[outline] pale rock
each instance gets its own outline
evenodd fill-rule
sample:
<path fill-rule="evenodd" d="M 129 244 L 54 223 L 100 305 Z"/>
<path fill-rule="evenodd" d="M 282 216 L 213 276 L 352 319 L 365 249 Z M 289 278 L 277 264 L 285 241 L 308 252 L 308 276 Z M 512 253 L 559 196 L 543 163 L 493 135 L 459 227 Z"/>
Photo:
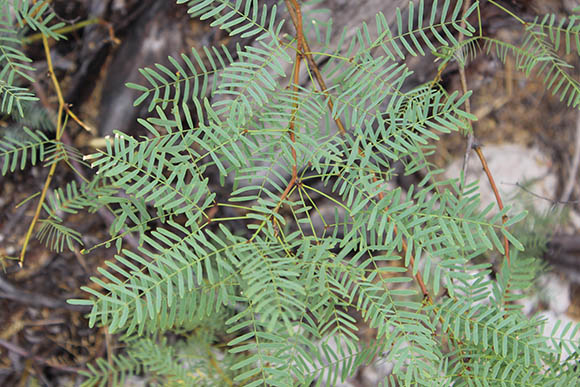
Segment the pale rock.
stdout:
<path fill-rule="evenodd" d="M 147 384 L 147 380 L 144 378 L 136 376 L 130 376 L 124 381 L 126 382 L 122 385 L 125 387 L 145 387 Z"/>
<path fill-rule="evenodd" d="M 384 360 L 386 359 L 379 359 L 374 363 L 374 367 L 380 378 L 380 380 L 384 380 L 387 377 L 392 374 L 394 367 L 394 363 L 390 361 Z"/>
<path fill-rule="evenodd" d="M 513 213 L 523 209 L 519 203 L 523 200 L 530 201 L 537 211 L 544 212 L 551 206 L 552 202 L 532 196 L 515 184 L 525 185 L 528 190 L 540 196 L 554 199 L 557 187 L 558 179 L 551 169 L 551 161 L 536 148 L 528 148 L 515 144 L 482 146 L 482 150 L 503 202 L 514 205 Z M 481 208 L 485 208 L 490 203 L 496 200 L 487 177 L 476 154 L 472 152 L 469 159 L 466 182 L 470 183 L 479 180 L 479 192 L 481 196 Z M 447 168 L 446 176 L 454 178 L 459 177 L 463 164 L 463 157 L 460 157 Z"/>
<path fill-rule="evenodd" d="M 391 375 L 394 367 L 394 363 L 387 361 L 383 358 L 378 358 L 375 362 L 363 368 L 360 372 L 360 381 L 362 386 L 375 386 L 382 385 L 381 383 L 386 380 L 389 375 Z"/>
<path fill-rule="evenodd" d="M 534 314 L 538 307 L 539 301 L 539 297 L 536 295 L 532 295 L 534 296 L 524 298 L 516 301 L 516 303 L 523 306 L 522 311 L 523 314 L 527 316 L 531 316 Z"/>
<path fill-rule="evenodd" d="M 368 366 L 363 368 L 360 374 L 361 374 L 361 381 L 365 386 L 369 386 L 378 385 L 381 380 L 379 374 L 375 368 L 376 367 L 370 366 Z"/>
<path fill-rule="evenodd" d="M 571 303 L 570 294 L 570 286 L 569 281 L 562 276 L 555 273 L 550 273 L 541 277 L 540 282 L 540 287 L 542 290 L 540 294 L 541 299 L 548 305 L 550 311 L 559 314 L 565 313 Z"/>

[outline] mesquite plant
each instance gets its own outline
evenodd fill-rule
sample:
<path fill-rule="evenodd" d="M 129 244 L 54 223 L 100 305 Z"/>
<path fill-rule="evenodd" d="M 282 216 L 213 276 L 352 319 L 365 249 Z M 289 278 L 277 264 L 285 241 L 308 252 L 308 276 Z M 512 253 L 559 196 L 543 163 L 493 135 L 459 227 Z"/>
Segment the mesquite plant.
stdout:
<path fill-rule="evenodd" d="M 68 302 L 89 306 L 88 323 L 120 334 L 126 348 L 109 362 L 104 360 L 88 366 L 85 385 L 120 384 L 129 375 L 140 374 L 161 385 L 333 385 L 354 375 L 362 365 L 389 361 L 393 366 L 385 385 L 572 385 L 578 380 L 576 326 L 558 326 L 546 333 L 541 319 L 524 315 L 518 302 L 527 293 L 543 266 L 539 260 L 525 254 L 523 245 L 509 230 L 526 215 L 492 203 L 479 203 L 478 185 L 441 177 L 443 170 L 429 159 L 441 133 L 471 134 L 474 117 L 465 107 L 470 91 L 447 93 L 436 79 L 411 89 L 405 85 L 412 73 L 404 60 L 409 56 L 435 54 L 441 74 L 447 64 L 456 61 L 461 68 L 474 55 L 512 56 L 519 71 L 540 76 L 548 89 L 573 109 L 580 105 L 580 87 L 562 56 L 580 53 L 580 16 L 560 19 L 550 15 L 526 22 L 495 1 L 488 2 L 510 14 L 514 24 L 521 24 L 523 40 L 518 46 L 482 34 L 479 3 L 412 1 L 407 9 L 396 12 L 392 26 L 381 12 L 349 38 L 327 21 L 316 20 L 315 5 L 293 0 L 266 5 L 257 0 L 177 0 L 185 12 L 247 42 L 244 47 L 204 47 L 141 70 L 143 83 L 126 85 L 138 93 L 135 105 L 147 104 L 150 118 L 138 120 L 147 134 L 138 138 L 118 131 L 105 147 L 85 157 L 94 172 L 89 182 L 62 187 L 44 207 L 47 221 L 56 225 L 55 240 L 75 244 L 73 237 L 61 236 L 63 213 L 108 208 L 116 218 L 109 231 L 118 251 L 92 279 L 96 286 L 84 287 L 89 297 Z M 60 143 L 31 131 L 27 141 L 2 143 L 3 173 L 46 156 L 43 147 Z M 406 190 L 391 183 L 397 173 L 422 175 L 422 181 Z M 500 253 L 499 272 L 492 277 L 490 259 L 482 259 L 491 249 Z M 122 242 L 126 234 L 133 234 L 140 245 L 136 248 Z M 17 98 L 2 109 L 19 108 Z"/>

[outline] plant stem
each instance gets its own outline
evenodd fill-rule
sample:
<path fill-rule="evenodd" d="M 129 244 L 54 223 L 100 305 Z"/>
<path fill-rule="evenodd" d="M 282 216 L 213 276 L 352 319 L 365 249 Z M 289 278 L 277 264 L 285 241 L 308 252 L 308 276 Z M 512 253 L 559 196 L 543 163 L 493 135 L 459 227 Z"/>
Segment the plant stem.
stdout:
<path fill-rule="evenodd" d="M 489 2 L 497 7 L 506 13 L 511 16 L 519 22 L 524 25 L 528 24 L 522 19 L 512 12 L 500 4 L 496 3 L 497 2 L 493 0 L 489 0 Z"/>
<path fill-rule="evenodd" d="M 302 46 L 303 50 L 302 54 L 306 57 L 307 61 L 313 72 L 316 80 L 322 92 L 326 95 L 328 100 L 327 103 L 330 110 L 332 113 L 334 105 L 332 99 L 327 91 L 327 88 L 323 77 L 316 63 L 313 58 L 310 48 L 306 39 L 303 34 L 301 29 L 298 39 L 303 41 L 298 47 Z M 289 12 L 294 25 L 297 29 L 298 25 L 302 26 L 302 23 L 297 14 L 300 12 L 300 7 L 296 0 L 285 0 Z M 346 130 L 340 118 L 336 116 L 334 119 L 341 134 L 346 134 Z M 292 1 L 293 6 L 289 5 Z M 295 6 L 297 11 L 293 10 Z"/>
<path fill-rule="evenodd" d="M 61 89 L 56 76 L 55 76 L 47 38 L 44 34 L 42 38 L 49 74 L 56 92 L 59 104 L 57 117 L 56 132 L 56 141 L 60 141 L 63 133 L 62 120 L 63 110 L 67 108 L 63 98 Z M 39 217 L 49 187 L 56 169 L 57 162 L 53 162 L 51 166 L 43 187 L 40 198 L 38 203 L 32 220 L 30 224 L 26 235 L 23 244 L 19 259 L 19 266 L 22 267 L 27 248 L 32 234 Z"/>
<path fill-rule="evenodd" d="M 327 88 L 323 77 L 317 65 L 312 56 L 311 51 L 305 38 L 302 32 L 302 24 L 299 5 L 296 0 L 285 0 L 288 9 L 295 28 L 300 31 L 298 34 L 298 52 L 301 46 L 305 50 L 304 54 L 315 75 L 315 78 L 320 87 L 322 92 L 327 96 L 328 102 L 328 106 L 331 113 L 333 110 L 333 103 L 331 98 L 327 91 Z M 431 304 L 433 302 L 420 272 L 418 272 L 414 277 L 422 291 L 424 298 L 428 300 Z M 335 121 L 341 135 L 346 135 L 346 130 L 339 117 L 334 117 Z M 411 255 L 409 263 L 409 269 L 412 274 L 415 263 L 414 257 Z M 406 256 L 407 245 L 405 240 L 403 238 L 403 251 Z M 379 191 L 379 198 L 385 197 L 383 193 Z M 395 225 L 394 230 L 394 234 L 397 235 L 397 228 Z M 372 178 L 376 181 L 378 181 L 376 175 Z M 359 154 L 363 153 L 359 148 Z M 388 221 L 393 221 L 390 217 Z M 299 43 L 301 39 L 303 43 Z M 388 211 L 387 207 L 384 211 Z"/>
<path fill-rule="evenodd" d="M 475 145 L 475 138 L 473 125 L 470 119 L 468 122 L 472 132 L 469 133 L 463 162 L 463 175 L 466 177 L 469 158 L 472 148 L 476 152 L 485 171 L 493 191 L 500 210 L 503 210 L 503 204 L 492 175 L 487 165 L 487 163 L 479 145 Z M 467 81 L 465 71 L 465 67 L 459 62 L 459 70 L 461 86 L 463 95 L 467 94 L 468 90 L 467 85 Z M 503 237 L 504 240 L 505 256 L 508 266 L 510 265 L 509 242 L 505 234 Z M 465 103 L 465 109 L 468 114 L 471 114 L 470 98 L 466 98 Z M 471 5 L 471 0 L 466 0 L 463 6 L 463 13 L 464 15 Z M 465 38 L 464 34 L 460 31 L 458 38 L 460 44 Z M 461 23 L 461 27 L 465 29 L 466 22 L 464 17 Z M 506 214 L 502 218 L 502 222 L 505 224 L 508 218 Z M 509 12 L 500 6 L 500 8 L 509 13 Z M 492 0 L 489 1 L 494 3 Z"/>
<path fill-rule="evenodd" d="M 81 29 L 89 25 L 98 24 L 101 22 L 97 17 L 92 19 L 88 19 L 72 25 L 63 27 L 52 31 L 58 34 L 63 34 L 71 32 L 76 30 Z M 23 44 L 27 45 L 39 40 L 42 40 L 43 33 L 39 32 L 39 33 L 32 34 L 22 39 Z"/>
<path fill-rule="evenodd" d="M 494 179 L 488 166 L 485 158 L 481 150 L 480 145 L 474 145 L 474 149 L 479 158 L 483 168 L 487 176 L 496 199 L 500 212 L 504 208 L 502 200 L 496 185 Z M 504 237 L 505 257 L 509 266 L 510 265 L 509 242 L 505 236 Z M 504 214 L 502 217 L 502 223 L 505 224 L 509 218 Z"/>

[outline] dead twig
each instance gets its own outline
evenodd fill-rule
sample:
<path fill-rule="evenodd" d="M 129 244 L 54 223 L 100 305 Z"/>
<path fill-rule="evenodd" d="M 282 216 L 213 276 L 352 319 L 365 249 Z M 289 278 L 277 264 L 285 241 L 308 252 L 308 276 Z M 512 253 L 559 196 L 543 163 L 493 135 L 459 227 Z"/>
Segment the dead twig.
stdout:
<path fill-rule="evenodd" d="M 57 364 L 54 363 L 42 357 L 38 356 L 32 355 L 24 349 L 14 344 L 0 338 L 0 346 L 4 347 L 7 350 L 13 352 L 22 357 L 30 359 L 34 361 L 50 367 L 56 369 L 67 372 L 80 373 L 82 370 L 78 368 Z"/>
<path fill-rule="evenodd" d="M 563 205 L 580 203 L 580 200 L 572 201 L 566 200 L 568 201 L 554 199 L 543 196 L 535 193 L 530 190 L 518 182 L 514 184 L 510 183 L 505 183 L 503 182 L 500 184 L 513 185 L 521 189 L 531 195 L 539 199 L 545 200 L 550 202 L 554 204 L 565 204 Z"/>
<path fill-rule="evenodd" d="M 87 312 L 91 309 L 83 306 L 71 305 L 62 300 L 52 298 L 42 294 L 34 293 L 22 290 L 13 285 L 1 276 L 0 278 L 0 298 L 10 300 L 22 304 L 24 304 L 36 307 L 44 307 L 52 309 L 65 309 L 78 312 Z"/>
<path fill-rule="evenodd" d="M 67 26 L 54 30 L 54 32 L 60 34 L 64 34 L 72 32 L 79 29 L 82 29 L 90 25 L 100 25 L 106 28 L 108 32 L 110 40 L 115 44 L 120 44 L 120 41 L 115 35 L 113 27 L 110 23 L 102 19 L 98 18 L 94 18 L 86 20 L 77 23 L 73 20 L 72 22 L 77 24 Z M 22 39 L 22 44 L 28 45 L 42 39 L 43 34 L 39 32 L 39 33 L 32 34 Z"/>

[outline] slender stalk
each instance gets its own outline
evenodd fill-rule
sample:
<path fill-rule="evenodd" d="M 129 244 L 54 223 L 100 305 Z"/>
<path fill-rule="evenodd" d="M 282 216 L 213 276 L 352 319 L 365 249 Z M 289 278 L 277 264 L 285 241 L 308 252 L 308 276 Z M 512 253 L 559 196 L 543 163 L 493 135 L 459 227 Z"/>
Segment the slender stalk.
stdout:
<path fill-rule="evenodd" d="M 522 24 L 524 25 L 528 24 L 525 21 L 509 10 L 500 4 L 493 0 L 489 0 L 489 2 L 500 9 L 504 12 L 509 15 Z"/>
<path fill-rule="evenodd" d="M 293 144 L 296 142 L 295 133 L 295 119 L 298 108 L 298 95 L 299 75 L 301 66 L 304 38 L 303 34 L 302 17 L 299 5 L 296 0 L 292 0 L 293 6 L 294 6 L 297 20 L 296 28 L 297 34 L 297 45 L 298 49 L 296 53 L 296 58 L 293 75 L 293 81 L 292 89 L 295 94 L 293 98 L 294 102 L 292 113 L 289 125 L 290 129 L 290 138 Z M 287 187 L 285 192 L 288 191 L 297 179 L 297 155 L 294 145 L 291 151 L 294 163 L 292 169 L 292 177 L 291 181 Z"/>
<path fill-rule="evenodd" d="M 479 158 L 483 168 L 487 176 L 496 199 L 500 212 L 504 208 L 502 200 L 492 175 L 482 151 L 480 145 L 474 145 L 474 149 Z M 509 244 L 508 238 L 504 236 L 505 257 L 509 267 L 510 263 Z M 502 223 L 505 224 L 509 218 L 504 214 L 502 218 Z"/>
<path fill-rule="evenodd" d="M 321 90 L 327 97 L 327 103 L 330 110 L 332 113 L 334 105 L 332 99 L 327 91 L 327 88 L 323 77 L 313 57 L 308 43 L 301 30 L 297 40 L 302 40 L 301 45 L 298 46 L 304 48 L 302 53 L 306 58 L 308 63 L 314 74 L 316 80 Z M 285 0 L 288 9 L 292 20 L 295 27 L 299 25 L 302 26 L 301 16 L 297 16 L 300 11 L 300 7 L 296 0 Z M 346 134 L 346 130 L 340 118 L 336 116 L 334 119 L 341 134 Z M 289 6 L 292 1 L 293 6 Z M 296 10 L 293 8 L 296 7 Z"/>
<path fill-rule="evenodd" d="M 66 26 L 52 31 L 58 34 L 64 34 L 72 32 L 83 28 L 87 26 L 97 24 L 105 26 L 108 30 L 111 41 L 117 44 L 121 41 L 115 37 L 113 28 L 110 23 L 99 18 L 94 18 L 85 20 L 69 26 Z M 41 33 L 36 33 L 26 37 L 21 40 L 23 44 L 27 45 L 39 40 L 42 40 L 43 34 Z"/>
<path fill-rule="evenodd" d="M 473 125 L 471 121 L 469 121 L 469 125 L 472 129 L 468 136 L 467 144 L 463 162 L 463 171 L 465 177 L 466 175 L 467 167 L 474 141 Z M 465 67 L 459 62 L 459 67 L 460 81 L 463 95 L 467 94 L 468 91 L 467 82 L 465 71 Z M 465 109 L 467 113 L 471 114 L 470 98 L 466 98 L 465 103 Z M 471 0 L 466 0 L 463 6 L 463 10 L 462 11 L 464 15 L 471 5 Z M 465 40 L 465 35 L 460 30 L 458 38 L 459 45 Z M 462 29 L 465 29 L 466 23 L 464 16 L 461 24 Z M 481 30 L 481 24 L 480 27 Z"/>
<path fill-rule="evenodd" d="M 19 266 L 22 267 L 27 248 L 34 229 L 40 215 L 41 210 L 49 187 L 55 172 L 57 163 L 55 162 L 50 167 L 48 175 L 46 179 L 32 220 L 30 224 L 26 235 L 23 244 L 19 259 Z M 58 113 L 58 117 L 57 134 L 59 130 L 62 117 L 63 110 L 62 106 L 59 106 Z"/>
<path fill-rule="evenodd" d="M 47 37 L 43 34 L 42 39 L 49 74 L 56 92 L 59 104 L 57 117 L 56 132 L 56 140 L 59 141 L 61 139 L 64 129 L 62 125 L 63 119 L 63 111 L 67 108 L 63 98 L 61 88 L 55 75 Z M 50 185 L 55 172 L 57 163 L 55 161 L 51 166 L 43 187 L 34 215 L 25 237 L 19 259 L 19 266 L 22 267 L 27 248 L 34 229 L 37 222 Z"/>
<path fill-rule="evenodd" d="M 303 53 L 303 44 L 304 40 L 302 24 L 302 16 L 299 4 L 294 0 L 285 0 L 287 8 L 294 10 L 295 23 L 295 27 L 297 35 L 297 49 L 292 81 L 292 89 L 295 93 L 292 109 L 293 110 L 289 124 L 289 134 L 292 144 L 296 143 L 296 135 L 295 118 L 298 108 L 298 96 L 297 96 L 299 81 L 299 76 L 301 65 L 301 61 Z M 293 187 L 297 180 L 297 155 L 295 147 L 293 145 L 291 151 L 293 160 L 292 171 L 292 176 L 281 196 L 278 205 L 274 208 L 273 213 L 277 213 Z"/>
<path fill-rule="evenodd" d="M 471 151 L 474 146 L 475 138 L 473 124 L 470 119 L 468 122 L 471 129 L 471 131 L 468 136 L 463 163 L 463 175 L 466 176 L 467 169 L 469 158 Z M 459 69 L 460 81 L 463 95 L 466 95 L 468 91 L 467 83 L 467 79 L 464 66 L 459 62 Z M 466 26 L 465 14 L 471 6 L 471 0 L 466 0 L 463 5 L 462 13 L 463 15 L 462 20 L 460 24 L 463 30 Z M 453 333 L 449 331 L 451 341 L 454 341 L 458 347 L 461 347 L 463 343 L 460 339 L 454 337 Z M 471 115 L 471 109 L 470 98 L 465 98 L 465 111 Z M 506 259 L 509 267 L 510 262 L 509 257 L 508 242 L 507 237 L 504 236 L 504 243 L 506 246 Z M 482 36 L 482 28 L 480 10 L 479 5 L 478 7 L 479 35 Z M 482 152 L 479 150 L 478 155 L 485 170 L 487 164 Z M 460 30 L 458 38 L 459 46 L 464 41 L 465 35 Z M 499 205 L 501 210 L 503 207 L 499 193 L 495 190 Z M 494 181 L 491 173 L 488 173 L 488 177 L 491 185 L 495 187 Z M 463 359 L 464 351 L 460 349 L 462 356 L 461 363 L 465 366 L 465 364 Z M 438 77 L 440 77 L 442 73 L 438 73 Z M 466 366 L 469 371 L 470 367 Z M 489 168 L 485 171 L 489 172 Z M 504 222 L 507 220 L 507 216 Z"/>
<path fill-rule="evenodd" d="M 469 158 L 472 148 L 476 152 L 485 171 L 497 201 L 500 211 L 503 210 L 503 204 L 492 175 L 487 165 L 487 163 L 483 153 L 478 145 L 475 145 L 475 138 L 473 125 L 470 119 L 469 121 L 469 125 L 472 129 L 468 136 L 466 148 L 464 155 L 463 166 L 463 173 L 466 177 Z M 468 91 L 465 67 L 460 64 L 459 67 L 460 81 L 463 95 L 467 94 Z M 510 265 L 509 242 L 505 234 L 503 237 L 504 240 L 505 256 L 508 266 Z M 470 98 L 466 98 L 465 103 L 465 109 L 467 113 L 471 114 Z M 471 5 L 471 0 L 466 0 L 463 6 L 463 16 Z M 463 42 L 465 35 L 460 31 L 458 38 L 459 43 Z M 466 22 L 464 17 L 461 23 L 461 27 L 465 29 Z M 504 225 L 507 221 L 507 215 L 503 215 L 502 219 Z M 500 8 L 509 13 L 509 12 L 500 6 Z M 480 25 L 480 35 L 481 33 L 481 23 Z"/>
<path fill-rule="evenodd" d="M 312 56 L 311 51 L 302 31 L 302 23 L 300 11 L 300 7 L 296 0 L 285 0 L 288 9 L 295 28 L 299 31 L 297 36 L 298 46 L 297 61 L 300 53 L 300 48 L 306 50 L 301 53 L 305 56 L 323 93 L 327 96 L 328 102 L 328 106 L 331 112 L 333 111 L 333 104 L 332 99 L 328 93 L 325 81 L 317 65 Z M 420 272 L 418 272 L 414 277 L 422 291 L 424 298 L 432 304 L 433 302 Z M 346 135 L 346 130 L 340 118 L 336 116 L 335 121 L 341 135 Z M 411 255 L 409 269 L 412 274 L 415 264 L 415 259 Z M 407 243 L 403 238 L 403 251 L 406 256 L 407 253 Z M 384 195 L 381 191 L 378 195 L 381 199 Z M 398 232 L 395 225 L 394 232 L 396 236 Z M 376 174 L 373 179 L 378 182 Z M 359 153 L 362 154 L 362 152 L 359 148 Z M 385 207 L 385 212 L 389 209 Z M 293 185 L 295 183 L 291 181 Z"/>

